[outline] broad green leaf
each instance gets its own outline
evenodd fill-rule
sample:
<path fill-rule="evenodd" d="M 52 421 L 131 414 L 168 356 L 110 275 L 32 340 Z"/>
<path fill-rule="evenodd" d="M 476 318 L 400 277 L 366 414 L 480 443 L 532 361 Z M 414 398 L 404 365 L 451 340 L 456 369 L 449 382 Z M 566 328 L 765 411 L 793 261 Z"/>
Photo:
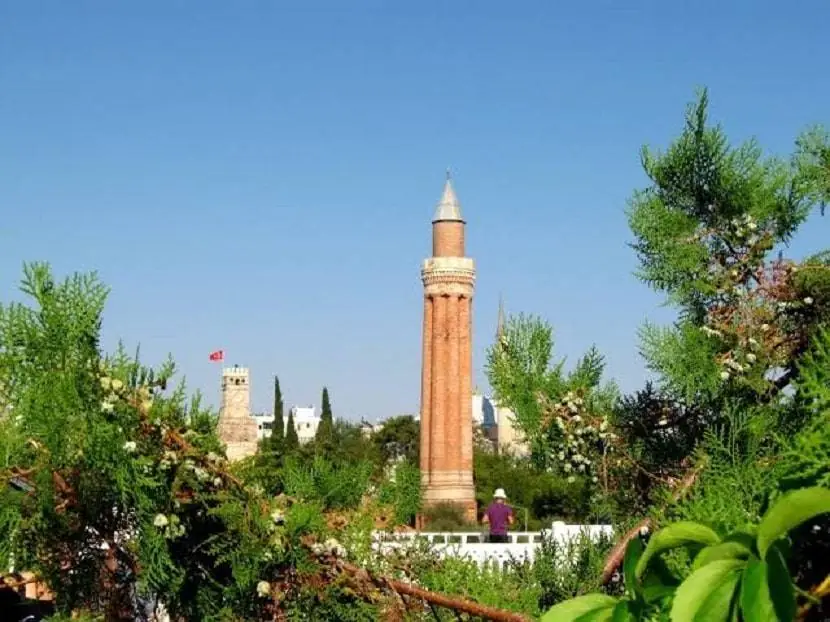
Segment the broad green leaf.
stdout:
<path fill-rule="evenodd" d="M 753 559 L 749 563 L 744 575 L 741 592 L 741 608 L 745 622 L 776 622 L 775 610 L 767 586 L 767 565 L 765 561 Z"/>
<path fill-rule="evenodd" d="M 694 560 L 693 569 L 695 570 L 711 562 L 723 559 L 748 559 L 754 547 L 754 538 L 752 534 L 745 532 L 737 532 L 726 537 L 722 542 L 705 548 L 698 553 Z"/>
<path fill-rule="evenodd" d="M 612 609 L 611 622 L 636 622 L 637 618 L 632 614 L 629 607 L 629 603 L 625 601 L 621 601 Z"/>
<path fill-rule="evenodd" d="M 541 622 L 575 622 L 582 619 L 581 617 L 587 614 L 598 614 L 605 610 L 610 617 L 611 613 L 618 602 L 618 599 L 602 594 L 595 593 L 585 595 L 559 603 L 547 611 L 541 618 Z"/>
<path fill-rule="evenodd" d="M 741 570 L 734 570 L 717 585 L 712 590 L 701 605 L 695 619 L 710 622 L 728 622 L 732 620 L 737 612 L 739 600 L 739 586 L 742 575 Z"/>
<path fill-rule="evenodd" d="M 642 590 L 642 597 L 645 602 L 650 604 L 669 596 L 677 590 L 676 586 L 671 586 L 656 584 L 658 585 L 644 586 Z"/>
<path fill-rule="evenodd" d="M 761 558 L 765 558 L 768 550 L 773 543 L 786 535 L 789 531 L 803 523 L 821 514 L 830 512 L 830 490 L 820 487 L 812 487 L 785 493 L 764 516 L 758 529 L 757 544 Z"/>
<path fill-rule="evenodd" d="M 673 622 L 692 622 L 696 620 L 703 620 L 714 622 L 729 619 L 732 612 L 732 602 L 735 589 L 745 562 L 739 560 L 727 559 L 712 562 L 693 572 L 676 590 L 670 616 Z"/>
<path fill-rule="evenodd" d="M 652 603 L 672 594 L 680 583 L 677 577 L 673 575 L 664 561 L 659 557 L 652 560 L 648 567 L 648 571 L 641 581 L 642 587 L 640 588 L 643 600 L 647 603 Z"/>
<path fill-rule="evenodd" d="M 744 574 L 741 598 L 742 613 L 746 622 L 765 622 L 792 621 L 796 613 L 796 594 L 785 561 L 778 547 L 773 546 L 768 552 L 766 560 L 752 560 Z"/>
<path fill-rule="evenodd" d="M 785 560 L 778 546 L 773 545 L 769 550 L 766 557 L 767 571 L 767 583 L 778 620 L 790 621 L 794 619 L 797 610 L 795 589 Z"/>
<path fill-rule="evenodd" d="M 712 529 L 698 523 L 684 521 L 671 524 L 653 535 L 636 567 L 636 578 L 640 579 L 648 565 L 649 561 L 655 556 L 665 551 L 681 547 L 692 545 L 710 546 L 719 542 L 720 538 Z"/>
<path fill-rule="evenodd" d="M 613 622 L 613 616 L 614 608 L 605 608 L 591 611 L 578 617 L 574 622 Z"/>
<path fill-rule="evenodd" d="M 634 538 L 629 543 L 627 547 L 623 564 L 623 574 L 626 590 L 633 597 L 638 591 L 638 586 L 635 576 L 637 564 L 643 553 L 644 548 L 642 542 L 639 538 Z"/>

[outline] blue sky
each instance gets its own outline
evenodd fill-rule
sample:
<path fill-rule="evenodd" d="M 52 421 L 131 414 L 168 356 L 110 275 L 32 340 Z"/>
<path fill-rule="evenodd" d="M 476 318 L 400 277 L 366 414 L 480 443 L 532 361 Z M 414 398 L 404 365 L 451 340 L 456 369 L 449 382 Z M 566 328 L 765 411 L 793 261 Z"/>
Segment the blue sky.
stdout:
<path fill-rule="evenodd" d="M 474 312 L 474 364 L 482 388 L 484 353 L 494 333 L 499 294 L 504 295 L 508 311 L 540 314 L 556 327 L 557 353 L 574 359 L 594 342 L 607 355 L 609 372 L 626 390 L 639 387 L 647 375 L 637 351 L 637 329 L 645 319 L 670 320 L 659 299 L 631 275 L 636 265 L 623 209 L 633 190 L 645 184 L 638 160 L 641 144 L 664 146 L 681 130 L 683 110 L 699 85 L 710 87 L 713 119 L 723 122 L 733 140 L 755 136 L 772 152 L 789 153 L 795 135 L 811 122 L 830 124 L 830 88 L 824 51 L 830 6 L 825 0 L 657 2 L 598 2 L 390 1 L 270 2 L 168 1 L 108 2 L 42 0 L 0 4 L 0 284 L 4 301 L 14 296 L 23 261 L 46 260 L 61 274 L 95 269 L 112 288 L 104 329 L 108 348 L 120 337 L 153 364 L 172 352 L 189 384 L 217 404 L 219 367 L 207 361 L 209 351 L 224 348 L 229 361 L 252 368 L 253 406 L 258 410 L 270 408 L 272 375 L 279 374 L 287 404 L 319 404 L 321 386 L 328 384 L 336 416 L 373 418 L 418 410 L 421 314 L 420 262 L 430 251 L 430 217 L 449 165 L 468 224 L 468 249 L 479 270 Z M 830 237 L 830 220 L 815 218 L 795 243 L 795 254 L 820 248 Z"/>

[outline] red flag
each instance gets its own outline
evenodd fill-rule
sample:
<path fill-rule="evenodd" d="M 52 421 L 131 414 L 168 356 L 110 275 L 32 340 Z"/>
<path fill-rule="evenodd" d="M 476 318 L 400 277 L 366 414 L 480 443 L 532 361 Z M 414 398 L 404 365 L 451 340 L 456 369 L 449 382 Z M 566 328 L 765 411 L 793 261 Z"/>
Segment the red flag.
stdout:
<path fill-rule="evenodd" d="M 223 350 L 220 350 L 210 353 L 209 358 L 210 361 L 222 361 L 224 358 L 224 352 Z"/>

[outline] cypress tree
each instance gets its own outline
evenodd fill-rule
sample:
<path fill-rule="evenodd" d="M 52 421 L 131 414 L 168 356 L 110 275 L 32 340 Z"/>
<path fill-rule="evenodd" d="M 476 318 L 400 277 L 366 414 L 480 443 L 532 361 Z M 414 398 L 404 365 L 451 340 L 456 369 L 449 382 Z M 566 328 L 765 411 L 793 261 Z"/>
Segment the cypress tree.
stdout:
<path fill-rule="evenodd" d="M 287 424 L 287 429 L 285 435 L 285 440 L 284 445 L 286 453 L 293 451 L 299 447 L 299 441 L 295 425 L 293 410 L 289 412 Z"/>
<path fill-rule="evenodd" d="M 321 419 L 315 436 L 315 440 L 324 444 L 331 442 L 333 435 L 333 418 L 328 390 L 324 386 L 322 394 Z"/>
<path fill-rule="evenodd" d="M 272 447 L 276 449 L 281 447 L 285 438 L 285 432 L 284 409 L 279 379 L 276 375 L 274 378 L 274 419 L 271 437 L 272 441 Z"/>

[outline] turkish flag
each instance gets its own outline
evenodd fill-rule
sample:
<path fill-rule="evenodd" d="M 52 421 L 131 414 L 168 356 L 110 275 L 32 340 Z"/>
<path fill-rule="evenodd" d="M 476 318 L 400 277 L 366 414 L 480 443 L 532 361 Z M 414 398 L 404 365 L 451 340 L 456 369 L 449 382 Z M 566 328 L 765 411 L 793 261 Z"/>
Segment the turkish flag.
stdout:
<path fill-rule="evenodd" d="M 210 361 L 222 361 L 224 358 L 224 352 L 223 350 L 220 350 L 210 353 L 209 358 Z"/>

